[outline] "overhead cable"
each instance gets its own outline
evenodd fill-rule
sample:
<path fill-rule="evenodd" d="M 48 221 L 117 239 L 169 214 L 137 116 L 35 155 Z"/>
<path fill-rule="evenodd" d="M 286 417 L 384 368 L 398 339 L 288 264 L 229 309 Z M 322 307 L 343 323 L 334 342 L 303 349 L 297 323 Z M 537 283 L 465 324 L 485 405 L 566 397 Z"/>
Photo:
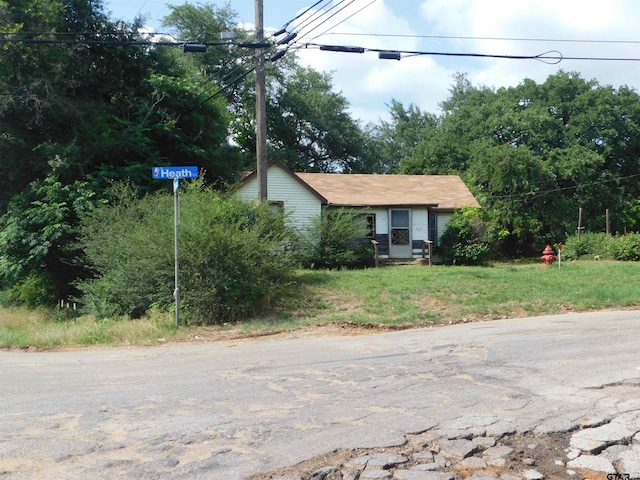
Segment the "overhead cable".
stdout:
<path fill-rule="evenodd" d="M 622 44 L 640 44 L 640 40 L 605 40 L 583 39 L 560 39 L 538 38 L 502 37 L 457 36 L 437 35 L 391 34 L 371 33 L 336 32 L 331 32 L 326 35 L 355 36 L 389 38 L 412 38 L 433 39 L 456 40 L 477 40 L 498 41 L 521 42 L 536 42 L 565 43 Z"/>

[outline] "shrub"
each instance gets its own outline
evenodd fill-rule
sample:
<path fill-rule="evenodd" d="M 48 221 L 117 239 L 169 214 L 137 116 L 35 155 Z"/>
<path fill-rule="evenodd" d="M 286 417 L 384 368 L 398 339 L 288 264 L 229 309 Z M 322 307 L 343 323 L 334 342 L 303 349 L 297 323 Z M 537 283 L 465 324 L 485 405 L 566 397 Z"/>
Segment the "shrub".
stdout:
<path fill-rule="evenodd" d="M 291 234 L 286 225 L 285 216 L 265 203 L 259 206 L 234 197 L 226 197 L 210 191 L 200 192 L 194 190 L 185 198 L 181 229 L 183 233 L 181 248 L 183 298 L 186 318 L 193 323 L 219 323 L 253 315 L 268 307 L 283 292 L 296 265 L 290 247 Z"/>
<path fill-rule="evenodd" d="M 632 233 L 616 236 L 611 236 L 604 233 L 586 233 L 579 236 L 576 235 L 569 237 L 563 251 L 563 257 L 567 259 L 577 259 L 583 256 L 593 257 L 597 255 L 603 258 L 607 258 L 620 261 L 640 261 L 640 233 Z"/>
<path fill-rule="evenodd" d="M 148 195 L 140 199 L 136 187 L 122 184 L 114 187 L 110 194 L 114 199 L 110 205 L 104 205 L 80 216 L 79 244 L 86 257 L 86 264 L 93 270 L 94 278 L 78 282 L 77 286 L 82 293 L 83 309 L 99 318 L 105 318 L 122 315 L 138 317 L 151 305 L 155 303 L 167 305 L 171 298 L 174 268 L 173 251 L 173 205 L 171 195 L 161 194 Z"/>
<path fill-rule="evenodd" d="M 611 239 L 609 243 L 609 254 L 613 259 L 621 261 L 640 261 L 640 233 L 631 233 L 615 237 L 610 237 Z"/>
<path fill-rule="evenodd" d="M 349 268 L 366 266 L 372 263 L 373 254 L 371 246 L 366 238 L 367 232 L 366 221 L 361 213 L 345 209 L 328 210 L 324 209 L 322 214 L 314 219 L 312 225 L 303 235 L 302 241 L 298 245 L 298 252 L 304 265 L 309 267 L 334 269 L 344 267 Z"/>
<path fill-rule="evenodd" d="M 469 265 L 475 265 L 482 264 L 489 260 L 497 248 L 499 241 L 506 236 L 509 232 L 498 230 L 493 227 L 486 216 L 486 212 L 476 207 L 466 206 L 454 213 L 441 239 L 441 246 L 445 262 L 454 264 Z"/>
<path fill-rule="evenodd" d="M 287 249 L 288 235 L 283 216 L 271 210 L 268 205 L 257 206 L 234 197 L 223 196 L 194 182 L 180 197 L 180 249 L 179 268 L 183 318 L 192 323 L 220 323 L 248 316 L 264 308 L 278 295 L 295 265 Z M 80 231 L 81 245 L 96 274 L 94 279 L 80 283 L 79 287 L 84 294 L 83 301 L 91 313 L 99 317 L 108 317 L 125 314 L 133 317 L 140 316 L 153 305 L 168 307 L 173 303 L 174 277 L 174 245 L 173 194 L 156 194 L 137 199 L 135 189 L 120 186 L 114 194 L 115 202 L 83 216 Z"/>
<path fill-rule="evenodd" d="M 33 273 L 12 286 L 6 293 L 2 300 L 3 306 L 13 306 L 22 305 L 30 308 L 50 306 L 56 302 L 56 291 L 54 283 L 46 272 L 40 273 Z"/>
<path fill-rule="evenodd" d="M 568 237 L 565 245 L 562 251 L 562 257 L 568 260 L 577 259 L 584 255 L 592 256 L 599 255 L 602 257 L 608 256 L 609 244 L 612 237 L 608 236 L 604 233 L 584 233 L 579 236 L 575 235 Z"/>

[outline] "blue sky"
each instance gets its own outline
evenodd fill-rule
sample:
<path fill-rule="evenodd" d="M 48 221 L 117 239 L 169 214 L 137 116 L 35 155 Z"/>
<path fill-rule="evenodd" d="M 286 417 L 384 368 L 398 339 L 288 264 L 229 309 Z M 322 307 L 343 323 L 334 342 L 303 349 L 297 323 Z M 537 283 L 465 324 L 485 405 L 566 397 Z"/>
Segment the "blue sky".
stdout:
<path fill-rule="evenodd" d="M 305 16 L 297 26 L 301 34 L 296 45 L 302 47 L 308 43 L 362 46 L 372 49 L 534 56 L 549 51 L 560 51 L 564 57 L 640 58 L 640 18 L 636 0 L 450 0 L 324 0 L 317 8 L 325 7 L 313 21 Z M 425 111 L 439 113 L 439 103 L 446 99 L 455 74 L 464 72 L 475 85 L 485 85 L 496 88 L 517 85 L 528 77 L 540 83 L 560 70 L 579 72 L 583 78 L 616 88 L 625 84 L 640 91 L 640 61 L 604 61 L 564 60 L 555 66 L 536 60 L 516 60 L 425 55 L 403 57 L 400 61 L 379 59 L 374 52 L 359 54 L 320 51 L 316 48 L 301 48 L 297 51 L 301 62 L 332 73 L 336 90 L 342 93 L 350 103 L 353 115 L 365 122 L 388 118 L 388 103 L 395 98 L 406 105 L 413 103 Z M 165 0 L 105 0 L 105 5 L 115 19 L 132 20 L 138 13 L 146 16 L 150 27 L 160 31 L 161 18 L 169 12 Z M 265 28 L 278 29 L 318 0 L 264 0 Z M 254 21 L 254 0 L 233 0 L 230 5 L 238 14 L 238 22 L 251 27 Z M 346 7 L 334 17 L 329 19 L 341 7 Z M 220 6 L 226 2 L 211 1 Z M 337 5 L 330 13 L 325 12 Z"/>

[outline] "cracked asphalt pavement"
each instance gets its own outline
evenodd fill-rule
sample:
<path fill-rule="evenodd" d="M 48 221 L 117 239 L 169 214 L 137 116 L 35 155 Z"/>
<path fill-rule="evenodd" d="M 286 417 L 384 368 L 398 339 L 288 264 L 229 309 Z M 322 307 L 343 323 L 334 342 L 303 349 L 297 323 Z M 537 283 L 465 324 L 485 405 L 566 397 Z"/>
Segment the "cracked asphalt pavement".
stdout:
<path fill-rule="evenodd" d="M 501 437 L 505 435 L 550 435 L 593 427 L 593 435 L 580 434 L 565 454 L 591 456 L 612 444 L 580 452 L 610 433 L 604 427 L 619 415 L 640 413 L 640 311 L 611 311 L 494 321 L 353 337 L 330 337 L 243 341 L 137 349 L 29 353 L 14 351 L 0 351 L 0 479 L 148 478 L 161 479 L 242 479 L 266 474 L 341 449 L 358 451 L 405 445 L 408 438 L 427 435 L 436 444 L 456 438 Z"/>

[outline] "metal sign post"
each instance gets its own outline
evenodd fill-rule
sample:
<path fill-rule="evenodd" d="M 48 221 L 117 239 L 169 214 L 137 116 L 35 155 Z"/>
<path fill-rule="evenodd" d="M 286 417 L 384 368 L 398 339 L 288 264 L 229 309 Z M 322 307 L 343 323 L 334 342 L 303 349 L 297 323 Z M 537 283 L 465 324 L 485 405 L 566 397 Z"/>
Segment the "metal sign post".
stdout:
<path fill-rule="evenodd" d="M 175 269 L 174 273 L 175 285 L 174 291 L 175 307 L 175 327 L 178 328 L 179 324 L 179 311 L 180 301 L 179 278 L 179 178 L 175 178 L 173 181 L 174 201 L 174 257 Z"/>
<path fill-rule="evenodd" d="M 179 277 L 179 180 L 182 178 L 198 178 L 198 166 L 190 166 L 188 167 L 154 167 L 152 170 L 152 179 L 169 179 L 173 180 L 174 203 L 174 258 L 175 266 L 174 277 L 175 281 L 173 294 L 175 301 L 175 327 L 178 328 L 179 324 L 180 300 Z"/>

